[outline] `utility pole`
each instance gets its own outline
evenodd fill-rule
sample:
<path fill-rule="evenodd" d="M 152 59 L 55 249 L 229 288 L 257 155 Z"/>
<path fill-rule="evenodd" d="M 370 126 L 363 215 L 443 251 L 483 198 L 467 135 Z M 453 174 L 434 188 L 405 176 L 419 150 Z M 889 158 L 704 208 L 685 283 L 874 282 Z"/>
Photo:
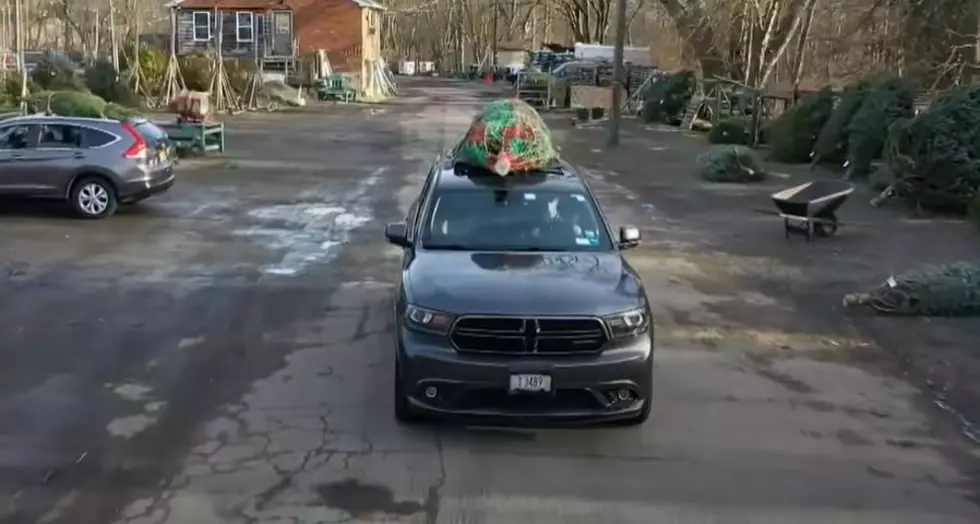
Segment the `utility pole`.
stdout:
<path fill-rule="evenodd" d="M 612 101 L 612 107 L 610 108 L 609 133 L 607 144 L 610 148 L 619 145 L 619 139 L 621 119 L 621 110 L 625 80 L 624 53 L 626 26 L 626 0 L 616 0 L 616 20 L 614 50 L 614 67 Z"/>

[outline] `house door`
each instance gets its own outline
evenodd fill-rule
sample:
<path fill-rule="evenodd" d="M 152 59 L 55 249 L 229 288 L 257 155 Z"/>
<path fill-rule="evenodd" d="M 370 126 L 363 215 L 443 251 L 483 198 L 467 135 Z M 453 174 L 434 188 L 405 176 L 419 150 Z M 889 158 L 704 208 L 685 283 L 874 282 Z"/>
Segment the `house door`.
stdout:
<path fill-rule="evenodd" d="M 277 11 L 273 13 L 272 30 L 272 50 L 271 54 L 274 56 L 290 56 L 294 53 L 292 47 L 293 43 L 292 12 L 288 11 Z"/>

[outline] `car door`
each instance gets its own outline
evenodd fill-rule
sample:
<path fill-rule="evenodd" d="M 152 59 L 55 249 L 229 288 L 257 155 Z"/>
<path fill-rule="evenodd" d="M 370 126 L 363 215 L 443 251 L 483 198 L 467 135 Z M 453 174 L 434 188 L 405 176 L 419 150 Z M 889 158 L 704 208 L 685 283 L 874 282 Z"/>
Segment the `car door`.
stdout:
<path fill-rule="evenodd" d="M 33 194 L 37 189 L 34 184 L 26 175 L 25 166 L 28 158 L 27 153 L 36 147 L 40 129 L 38 125 L 19 122 L 0 126 L 0 192 L 7 194 Z"/>
<path fill-rule="evenodd" d="M 37 147 L 25 150 L 20 171 L 26 182 L 32 186 L 37 194 L 47 196 L 62 196 L 68 183 L 84 159 L 84 152 L 81 148 L 81 133 L 77 127 L 61 123 L 46 123 L 40 126 Z"/>

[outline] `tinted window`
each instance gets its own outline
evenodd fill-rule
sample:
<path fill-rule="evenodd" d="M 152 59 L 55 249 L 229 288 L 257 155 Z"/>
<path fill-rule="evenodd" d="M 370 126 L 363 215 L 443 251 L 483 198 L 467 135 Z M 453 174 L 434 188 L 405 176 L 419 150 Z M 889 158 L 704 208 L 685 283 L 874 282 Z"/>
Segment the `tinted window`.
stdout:
<path fill-rule="evenodd" d="M 116 136 L 112 134 L 91 128 L 77 128 L 80 130 L 82 139 L 82 147 L 89 148 L 94 148 L 104 146 L 116 140 Z"/>
<path fill-rule="evenodd" d="M 0 129 L 0 149 L 24 149 L 32 146 L 36 143 L 39 127 L 35 125 L 15 125 Z"/>
<path fill-rule="evenodd" d="M 531 250 L 554 251 L 604 251 L 612 249 L 608 235 L 588 194 L 582 190 L 540 190 L 532 188 L 513 188 L 506 190 L 481 189 L 446 190 L 436 194 L 431 203 L 423 229 L 422 245 L 428 249 L 452 249 L 482 251 L 514 251 Z"/>
<path fill-rule="evenodd" d="M 134 125 L 134 126 L 138 133 L 152 146 L 156 146 L 167 142 L 169 136 L 162 129 L 151 122 L 147 121 L 142 121 Z"/>

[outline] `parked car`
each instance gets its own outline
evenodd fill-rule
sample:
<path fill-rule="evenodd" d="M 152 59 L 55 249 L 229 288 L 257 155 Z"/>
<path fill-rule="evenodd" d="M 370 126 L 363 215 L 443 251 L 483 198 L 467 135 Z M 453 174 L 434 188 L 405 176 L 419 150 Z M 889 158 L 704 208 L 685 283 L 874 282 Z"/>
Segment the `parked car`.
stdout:
<path fill-rule="evenodd" d="M 448 154 L 431 169 L 421 193 L 404 222 L 388 224 L 384 233 L 389 242 L 404 249 L 394 311 L 396 331 L 394 386 L 394 415 L 404 423 L 426 416 L 522 423 L 617 421 L 638 425 L 649 417 L 652 390 L 654 341 L 650 307 L 641 280 L 621 254 L 640 243 L 639 229 L 626 225 L 614 236 L 586 182 L 567 165 L 559 164 L 546 171 L 502 176 L 453 163 Z"/>
<path fill-rule="evenodd" d="M 174 155 L 165 132 L 146 119 L 115 120 L 41 115 L 15 117 L 0 121 L 0 196 L 8 196 L 65 200 L 81 218 L 97 219 L 112 215 L 120 204 L 137 202 L 168 189 L 174 184 Z"/>

